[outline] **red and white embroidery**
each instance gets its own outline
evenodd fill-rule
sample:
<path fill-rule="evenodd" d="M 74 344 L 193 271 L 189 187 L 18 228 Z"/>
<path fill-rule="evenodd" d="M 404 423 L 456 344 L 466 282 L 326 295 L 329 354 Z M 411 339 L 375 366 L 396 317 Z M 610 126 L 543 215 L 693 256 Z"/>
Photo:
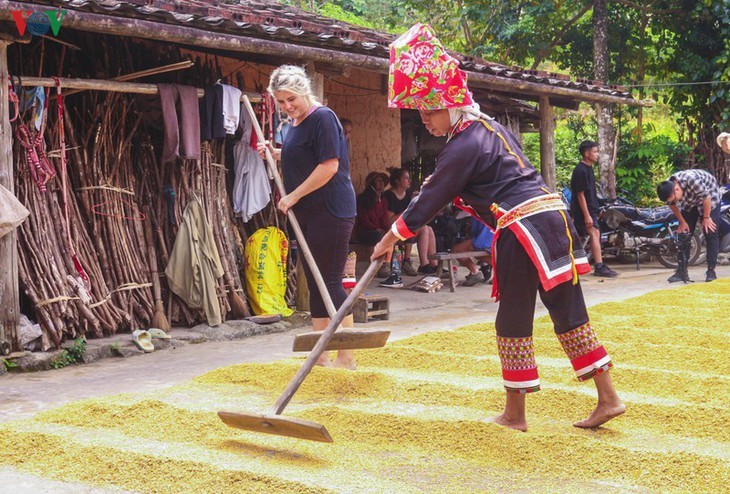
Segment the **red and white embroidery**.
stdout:
<path fill-rule="evenodd" d="M 533 341 L 532 337 L 520 338 L 513 338 L 497 336 L 498 351 L 502 367 L 502 372 L 506 391 L 516 393 L 530 393 L 540 390 L 540 385 L 534 353 Z"/>
<path fill-rule="evenodd" d="M 611 360 L 605 349 L 598 340 L 595 330 L 587 322 L 587 324 L 563 334 L 557 334 L 558 338 L 575 371 L 578 380 L 583 381 L 591 378 L 598 374 L 609 370 L 612 366 Z"/>

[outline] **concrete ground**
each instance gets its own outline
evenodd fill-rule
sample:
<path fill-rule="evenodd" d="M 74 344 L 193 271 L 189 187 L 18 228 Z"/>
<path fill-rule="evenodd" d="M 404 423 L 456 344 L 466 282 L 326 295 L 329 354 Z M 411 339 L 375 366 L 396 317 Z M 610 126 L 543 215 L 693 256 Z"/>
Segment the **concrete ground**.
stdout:
<path fill-rule="evenodd" d="M 262 335 L 234 341 L 221 341 L 187 345 L 124 359 L 105 359 L 86 365 L 78 365 L 51 371 L 23 374 L 11 373 L 0 377 L 0 422 L 31 417 L 38 412 L 75 400 L 128 392 L 148 392 L 174 385 L 219 367 L 239 363 L 272 361 L 290 356 L 293 334 L 309 330 L 302 328 L 288 332 Z M 483 284 L 473 287 L 457 287 L 455 293 L 450 293 L 447 284 L 440 292 L 429 294 L 406 289 L 383 288 L 372 283 L 366 294 L 389 296 L 390 302 L 390 321 L 373 321 L 361 327 L 386 328 L 392 331 L 391 339 L 398 339 L 430 331 L 454 328 L 473 323 L 494 321 L 498 305 L 490 300 L 491 286 Z M 610 264 L 621 275 L 614 279 L 597 278 L 590 275 L 581 278 L 587 305 L 630 298 L 658 289 L 675 288 L 683 284 L 667 284 L 666 279 L 673 272 L 656 264 L 643 264 L 638 272 L 633 264 Z M 120 491 L 101 490 L 34 477 L 10 468 L 0 468 L 0 486 L 14 486 L 12 491 L 18 493 L 107 493 Z M 698 282 L 704 283 L 705 266 L 690 268 L 690 277 Z M 717 273 L 720 278 L 730 277 L 730 266 L 718 266 Z M 545 310 L 538 300 L 537 316 L 544 314 Z M 415 277 L 403 277 L 406 285 L 419 279 Z M 458 280 L 462 280 L 467 270 L 459 268 Z"/>

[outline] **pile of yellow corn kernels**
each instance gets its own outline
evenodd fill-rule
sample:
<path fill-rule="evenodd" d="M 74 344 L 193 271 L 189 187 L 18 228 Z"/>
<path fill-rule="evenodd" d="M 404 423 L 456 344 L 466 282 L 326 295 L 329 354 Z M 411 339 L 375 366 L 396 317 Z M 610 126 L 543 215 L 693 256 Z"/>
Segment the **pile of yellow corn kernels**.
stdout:
<path fill-rule="evenodd" d="M 187 383 L 161 391 L 76 402 L 22 421 L 0 425 L 0 464 L 48 478 L 145 493 L 189 493 L 456 492 L 722 492 L 730 486 L 730 281 L 722 281 L 654 292 L 628 301 L 602 304 L 591 308 L 591 322 L 614 361 L 613 380 L 627 407 L 627 413 L 597 430 L 575 429 L 571 423 L 586 417 L 596 404 L 593 382 L 578 383 L 546 317 L 535 321 L 535 341 L 542 391 L 527 396 L 528 433 L 513 431 L 482 420 L 499 413 L 505 400 L 492 325 L 475 325 L 452 331 L 434 332 L 391 343 L 386 348 L 358 352 L 358 371 L 315 368 L 285 411 L 286 416 L 312 420 L 325 425 L 336 442 L 324 444 L 227 428 L 215 414 L 219 410 L 267 413 L 303 360 L 294 358 L 269 364 L 245 364 L 218 369 Z"/>

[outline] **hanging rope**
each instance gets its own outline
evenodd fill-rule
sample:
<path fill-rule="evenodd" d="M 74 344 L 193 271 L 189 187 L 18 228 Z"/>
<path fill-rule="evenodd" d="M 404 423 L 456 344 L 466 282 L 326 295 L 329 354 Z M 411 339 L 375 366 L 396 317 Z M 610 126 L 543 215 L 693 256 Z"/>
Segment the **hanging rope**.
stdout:
<path fill-rule="evenodd" d="M 45 194 L 46 190 L 46 183 L 56 175 L 56 171 L 48 159 L 45 152 L 43 138 L 47 114 L 48 97 L 46 95 L 40 129 L 34 133 L 22 119 L 18 119 L 18 124 L 16 128 L 16 137 L 22 148 L 24 160 L 29 169 L 32 178 L 37 185 L 40 192 Z M 14 119 L 19 116 L 19 99 L 12 89 L 12 84 L 10 100 L 16 102 L 16 115 Z"/>

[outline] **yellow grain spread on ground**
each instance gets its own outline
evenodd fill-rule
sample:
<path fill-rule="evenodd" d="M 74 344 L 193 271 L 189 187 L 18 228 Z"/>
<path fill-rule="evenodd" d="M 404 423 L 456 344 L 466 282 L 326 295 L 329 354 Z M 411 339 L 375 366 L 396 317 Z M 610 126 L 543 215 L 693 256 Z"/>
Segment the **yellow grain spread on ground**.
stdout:
<path fill-rule="evenodd" d="M 722 281 L 654 292 L 628 301 L 601 304 L 590 309 L 592 321 L 617 366 L 611 373 L 628 409 L 626 414 L 595 432 L 576 429 L 570 424 L 588 414 L 596 402 L 592 383 L 577 383 L 546 316 L 535 321 L 535 344 L 543 391 L 528 397 L 529 432 L 519 433 L 480 420 L 500 412 L 504 398 L 492 324 L 475 324 L 452 331 L 434 332 L 396 341 L 381 349 L 358 352 L 358 371 L 315 368 L 286 410 L 286 415 L 324 423 L 336 441 L 332 445 L 245 432 L 225 427 L 214 412 L 220 409 L 267 413 L 303 360 L 291 359 L 269 364 L 241 364 L 218 369 L 168 390 L 75 402 L 26 420 L 0 425 L 0 464 L 50 478 L 152 493 L 448 492 L 720 492 L 730 485 L 729 317 L 730 281 Z"/>

